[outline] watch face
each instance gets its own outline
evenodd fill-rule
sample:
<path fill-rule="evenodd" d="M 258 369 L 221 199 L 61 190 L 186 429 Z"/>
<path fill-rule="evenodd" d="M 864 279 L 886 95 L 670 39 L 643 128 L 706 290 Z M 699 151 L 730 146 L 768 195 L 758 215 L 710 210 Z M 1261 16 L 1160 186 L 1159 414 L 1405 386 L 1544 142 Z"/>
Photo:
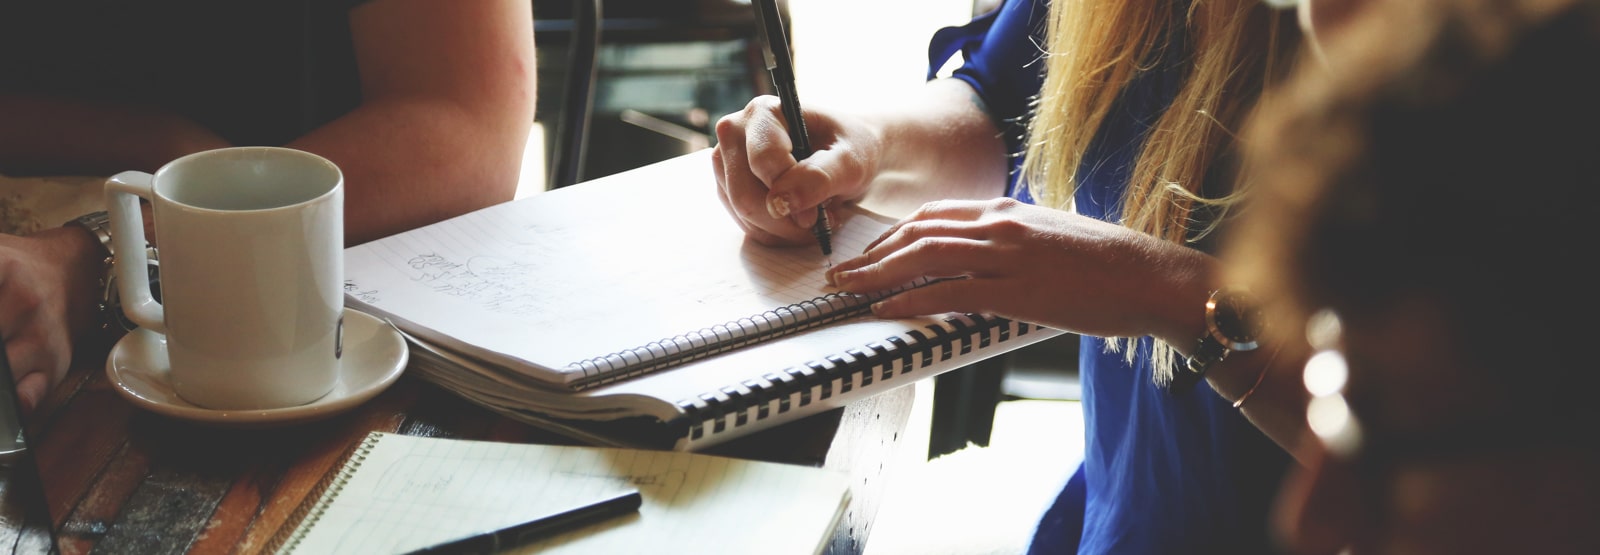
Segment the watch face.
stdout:
<path fill-rule="evenodd" d="M 1223 291 L 1216 296 L 1213 317 L 1217 330 L 1233 344 L 1228 347 L 1235 350 L 1251 350 L 1264 327 L 1260 306 L 1250 294 L 1238 291 Z"/>

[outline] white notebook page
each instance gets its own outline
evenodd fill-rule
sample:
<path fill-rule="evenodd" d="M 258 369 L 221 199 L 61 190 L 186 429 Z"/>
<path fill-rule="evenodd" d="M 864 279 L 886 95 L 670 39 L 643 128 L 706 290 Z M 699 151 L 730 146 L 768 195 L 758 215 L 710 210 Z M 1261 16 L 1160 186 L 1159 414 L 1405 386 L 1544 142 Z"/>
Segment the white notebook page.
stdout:
<path fill-rule="evenodd" d="M 287 554 L 403 552 L 576 507 L 614 492 L 637 488 L 644 500 L 638 514 L 602 520 L 519 548 L 524 553 L 743 553 L 817 553 L 833 531 L 848 495 L 845 475 L 824 469 L 689 453 L 472 441 L 376 433 L 368 439 L 371 449 L 347 475 L 342 487 L 336 483 L 322 498 L 323 510 L 313 510 L 302 526 L 301 540 L 284 545 Z"/>
<path fill-rule="evenodd" d="M 558 384 L 574 379 L 563 375 L 567 365 L 729 322 L 835 292 L 824 284 L 827 261 L 816 245 L 774 249 L 748 241 L 718 200 L 704 157 L 687 156 L 650 166 L 648 173 L 627 173 L 493 207 L 346 250 L 347 301 L 355 308 L 394 319 L 405 331 L 450 349 L 469 353 L 496 364 L 544 371 L 536 377 Z M 841 260 L 859 253 L 886 229 L 891 221 L 859 211 L 842 211 L 833 236 L 834 258 Z"/>

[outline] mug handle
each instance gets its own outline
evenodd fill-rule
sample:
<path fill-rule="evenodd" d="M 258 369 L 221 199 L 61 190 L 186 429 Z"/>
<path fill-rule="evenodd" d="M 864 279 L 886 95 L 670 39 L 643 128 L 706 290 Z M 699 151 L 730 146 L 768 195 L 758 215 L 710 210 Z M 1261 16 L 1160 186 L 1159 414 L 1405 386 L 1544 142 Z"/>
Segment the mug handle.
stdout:
<path fill-rule="evenodd" d="M 139 197 L 153 198 L 153 175 L 137 171 L 126 171 L 110 177 L 105 184 L 105 194 L 110 221 L 113 245 L 117 254 L 115 259 L 117 285 L 124 313 L 139 326 L 164 335 L 167 331 L 164 325 L 164 309 L 152 296 L 147 267 L 146 241 L 142 211 L 139 204 Z"/>

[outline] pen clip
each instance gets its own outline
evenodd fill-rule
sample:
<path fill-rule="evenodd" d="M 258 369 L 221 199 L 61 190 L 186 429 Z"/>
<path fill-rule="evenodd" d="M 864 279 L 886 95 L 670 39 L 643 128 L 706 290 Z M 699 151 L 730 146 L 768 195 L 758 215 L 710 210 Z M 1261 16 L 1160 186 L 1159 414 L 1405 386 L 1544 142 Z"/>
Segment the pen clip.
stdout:
<path fill-rule="evenodd" d="M 784 31 L 776 10 L 776 0 L 752 0 L 751 3 L 754 8 L 757 19 L 757 31 L 761 46 L 765 66 L 769 71 L 777 68 L 778 64 L 773 45 L 776 41 L 786 41 L 782 44 L 787 44 Z M 766 6 L 770 2 L 772 6 Z"/>

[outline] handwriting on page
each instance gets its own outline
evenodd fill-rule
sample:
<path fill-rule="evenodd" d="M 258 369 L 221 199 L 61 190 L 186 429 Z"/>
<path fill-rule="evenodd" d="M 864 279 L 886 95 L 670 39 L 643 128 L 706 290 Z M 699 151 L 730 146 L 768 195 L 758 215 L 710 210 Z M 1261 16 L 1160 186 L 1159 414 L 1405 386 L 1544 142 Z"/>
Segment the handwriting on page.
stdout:
<path fill-rule="evenodd" d="M 485 256 L 468 258 L 464 263 L 454 262 L 439 254 L 426 253 L 413 256 L 406 264 L 419 272 L 414 279 L 421 285 L 437 293 L 469 300 L 490 311 L 515 316 L 528 315 L 538 308 L 539 303 L 535 295 L 537 288 L 535 268 L 531 265 L 501 258 Z"/>
<path fill-rule="evenodd" d="M 683 199 L 674 196 L 673 188 L 641 186 L 631 190 L 627 201 L 599 209 L 581 196 L 550 195 L 537 202 L 512 202 L 352 248 L 347 254 L 348 295 L 381 312 L 400 314 L 444 336 L 467 338 L 477 347 L 563 375 L 570 364 L 745 318 L 828 294 L 825 282 L 826 259 L 813 248 L 773 248 L 750 242 L 714 198 Z M 865 215 L 842 218 L 833 238 L 840 257 L 859 252 L 888 225 Z M 595 225 L 600 218 L 615 225 Z"/>
<path fill-rule="evenodd" d="M 378 291 L 374 289 L 364 289 L 353 280 L 346 280 L 344 284 L 344 290 L 346 294 L 354 297 L 364 303 L 372 304 L 381 302 L 381 298 Z"/>

